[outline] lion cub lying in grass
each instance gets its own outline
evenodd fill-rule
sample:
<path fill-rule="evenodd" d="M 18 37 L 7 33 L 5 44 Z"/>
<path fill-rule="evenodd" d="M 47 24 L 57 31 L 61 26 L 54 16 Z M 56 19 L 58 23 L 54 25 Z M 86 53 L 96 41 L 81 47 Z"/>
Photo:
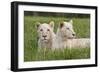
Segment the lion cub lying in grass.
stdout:
<path fill-rule="evenodd" d="M 54 22 L 52 21 L 49 23 L 41 23 L 43 24 L 39 23 L 38 23 L 37 27 L 38 37 L 39 37 L 38 42 L 38 48 L 42 49 L 40 48 L 45 48 L 54 49 L 52 50 L 57 49 L 72 48 L 89 48 L 90 46 L 90 39 L 88 38 L 77 38 L 76 40 L 75 36 L 76 38 L 76 34 L 73 28 L 73 21 L 71 20 L 68 22 L 64 22 L 60 23 L 60 24 L 57 30 L 56 35 L 53 30 L 54 28 Z"/>
<path fill-rule="evenodd" d="M 76 34 L 73 28 L 73 24 L 72 26 L 73 22 L 71 19 L 69 22 L 64 22 L 60 23 L 60 25 L 57 30 L 56 36 L 56 40 L 57 46 L 56 44 L 55 49 L 59 48 L 57 49 L 70 48 L 89 48 L 90 46 L 90 39 L 88 38 L 77 38 L 76 40 L 75 36 L 76 38 Z"/>
<path fill-rule="evenodd" d="M 49 23 L 41 23 L 43 24 L 39 23 L 37 25 L 37 30 L 39 39 L 38 40 L 38 47 L 39 49 L 44 48 L 48 48 L 48 49 L 52 48 L 53 44 L 54 36 L 55 38 L 55 33 L 53 31 L 54 26 L 54 22 L 52 21 Z"/>

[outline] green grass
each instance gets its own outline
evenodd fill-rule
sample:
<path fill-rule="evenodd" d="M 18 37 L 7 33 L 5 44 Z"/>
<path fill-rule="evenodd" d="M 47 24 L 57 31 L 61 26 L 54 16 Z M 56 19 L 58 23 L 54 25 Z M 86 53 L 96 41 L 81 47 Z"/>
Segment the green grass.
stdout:
<path fill-rule="evenodd" d="M 31 54 L 27 56 L 25 56 L 25 61 L 37 61 L 50 60 L 65 60 L 78 59 L 86 59 L 90 57 L 90 49 L 88 48 L 80 48 L 82 49 L 78 48 L 77 49 L 73 48 L 75 49 L 71 49 L 57 50 L 54 51 L 50 50 L 44 50 L 42 49 L 39 53 L 36 49 L 34 53 L 34 51 L 29 53 Z"/>
<path fill-rule="evenodd" d="M 37 35 L 36 23 L 39 22 L 43 23 L 44 22 L 49 23 L 47 22 L 54 21 L 55 23 L 55 27 L 54 31 L 56 32 L 58 26 L 61 20 L 62 21 L 67 20 L 67 18 L 63 17 L 46 17 L 40 16 L 42 17 L 36 16 L 38 17 L 34 16 L 25 16 L 24 19 L 24 60 L 25 62 L 30 61 L 37 61 L 52 60 L 63 60 L 67 59 L 65 60 L 74 59 L 85 59 L 90 58 L 90 48 L 78 48 L 70 49 L 66 49 L 62 51 L 58 50 L 54 51 L 50 50 L 41 50 L 41 52 L 38 52 Z M 77 37 L 85 38 L 88 37 L 89 39 L 90 35 L 90 22 L 89 18 L 74 18 L 73 16 L 73 26 L 75 31 L 77 35 Z"/>

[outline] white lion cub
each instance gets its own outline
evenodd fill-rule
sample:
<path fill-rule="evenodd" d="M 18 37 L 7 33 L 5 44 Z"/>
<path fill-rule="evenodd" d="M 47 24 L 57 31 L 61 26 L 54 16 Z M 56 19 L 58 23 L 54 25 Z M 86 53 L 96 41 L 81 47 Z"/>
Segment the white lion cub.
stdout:
<path fill-rule="evenodd" d="M 45 23 L 41 24 L 42 23 L 38 23 L 37 27 L 38 37 L 39 37 L 38 42 L 38 48 L 42 49 L 40 48 L 46 48 L 51 49 L 53 44 L 53 38 L 55 37 L 55 33 L 53 31 L 54 26 L 54 22 L 52 20 L 49 24 Z"/>
<path fill-rule="evenodd" d="M 90 39 L 88 38 L 77 38 L 76 40 L 75 36 L 76 38 L 76 34 L 73 28 L 73 24 L 72 26 L 73 22 L 71 19 L 69 22 L 64 22 L 60 23 L 60 25 L 57 31 L 56 37 L 57 43 L 56 41 L 57 45 L 56 48 L 61 48 L 59 49 L 66 48 L 85 48 L 90 46 Z"/>

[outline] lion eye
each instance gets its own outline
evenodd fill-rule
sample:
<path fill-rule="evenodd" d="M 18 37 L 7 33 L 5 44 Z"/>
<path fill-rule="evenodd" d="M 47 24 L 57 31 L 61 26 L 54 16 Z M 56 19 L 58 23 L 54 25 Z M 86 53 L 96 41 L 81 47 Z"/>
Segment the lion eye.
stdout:
<path fill-rule="evenodd" d="M 43 31 L 43 29 L 40 29 L 40 31 Z"/>
<path fill-rule="evenodd" d="M 47 31 L 50 31 L 50 29 L 47 29 Z"/>

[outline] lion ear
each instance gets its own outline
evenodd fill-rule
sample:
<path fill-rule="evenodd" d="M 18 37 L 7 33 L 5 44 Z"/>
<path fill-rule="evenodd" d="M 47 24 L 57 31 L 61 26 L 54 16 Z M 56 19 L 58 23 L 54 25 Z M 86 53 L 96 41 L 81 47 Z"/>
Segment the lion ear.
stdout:
<path fill-rule="evenodd" d="M 72 25 L 73 24 L 73 20 L 72 19 L 69 21 Z"/>
<path fill-rule="evenodd" d="M 61 22 L 60 24 L 60 28 L 62 28 L 64 26 L 64 22 Z"/>
<path fill-rule="evenodd" d="M 39 22 L 36 23 L 36 28 L 38 29 L 41 23 Z"/>
<path fill-rule="evenodd" d="M 54 21 L 50 21 L 49 24 L 53 29 L 54 27 Z"/>

